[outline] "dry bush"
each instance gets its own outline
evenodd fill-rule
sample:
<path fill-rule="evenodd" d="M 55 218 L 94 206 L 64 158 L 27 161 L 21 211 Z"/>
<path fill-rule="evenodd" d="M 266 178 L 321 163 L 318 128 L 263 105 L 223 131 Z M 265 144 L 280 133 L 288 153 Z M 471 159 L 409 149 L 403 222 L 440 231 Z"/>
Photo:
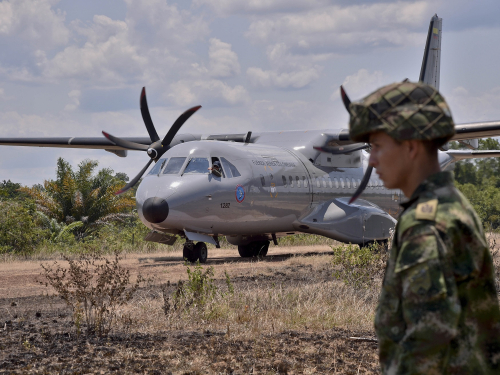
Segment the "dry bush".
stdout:
<path fill-rule="evenodd" d="M 373 244 L 363 247 L 356 245 L 348 244 L 350 245 L 333 247 L 334 253 L 332 263 L 334 267 L 333 276 L 338 280 L 342 280 L 345 284 L 350 285 L 355 288 L 368 288 L 372 286 L 374 280 L 383 278 L 388 255 L 388 253 L 383 245 Z"/>
<path fill-rule="evenodd" d="M 45 280 L 40 282 L 46 286 L 51 286 L 73 311 L 73 320 L 77 329 L 79 335 L 83 321 L 86 325 L 87 333 L 101 335 L 107 334 L 116 322 L 117 309 L 128 303 L 144 279 L 139 275 L 135 283 L 131 283 L 129 271 L 120 266 L 119 262 L 121 258 L 118 252 L 115 253 L 113 259 L 109 260 L 100 253 L 95 251 L 86 254 L 82 254 L 76 259 L 64 258 L 69 264 L 68 268 L 61 267 L 56 261 L 52 265 L 40 264 L 43 270 L 42 275 Z"/>
<path fill-rule="evenodd" d="M 376 287 L 362 290 L 335 280 L 315 279 L 315 275 L 326 267 L 330 276 L 333 268 L 327 263 L 332 257 L 319 256 L 306 259 L 295 258 L 282 263 L 290 265 L 290 276 L 294 272 L 295 264 L 308 262 L 315 258 L 311 265 L 310 280 L 303 282 L 299 280 L 276 285 L 267 279 L 247 285 L 234 284 L 226 272 L 215 279 L 206 268 L 200 267 L 190 273 L 196 272 L 197 276 L 192 278 L 195 282 L 185 281 L 175 285 L 167 285 L 161 290 L 141 291 L 131 304 L 121 311 L 123 326 L 134 331 L 151 332 L 166 330 L 203 330 L 215 332 L 225 332 L 227 336 L 251 339 L 263 334 L 276 333 L 291 330 L 304 330 L 322 331 L 336 327 L 367 331 L 372 331 L 375 306 L 378 298 L 378 291 Z M 272 271 L 278 273 L 283 269 L 282 265 Z M 205 290 L 197 294 L 196 290 Z M 200 288 L 195 286 L 206 285 Z"/>

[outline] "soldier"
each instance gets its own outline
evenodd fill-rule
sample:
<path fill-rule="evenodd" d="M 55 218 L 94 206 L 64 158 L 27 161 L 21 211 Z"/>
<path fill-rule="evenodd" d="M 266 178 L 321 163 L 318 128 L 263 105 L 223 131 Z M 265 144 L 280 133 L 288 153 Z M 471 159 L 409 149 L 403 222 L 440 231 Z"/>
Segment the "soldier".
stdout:
<path fill-rule="evenodd" d="M 379 358 L 383 374 L 500 374 L 500 311 L 494 279 L 494 267 L 480 220 L 467 199 L 455 188 L 452 172 L 441 172 L 438 160 L 438 149 L 454 135 L 455 131 L 450 111 L 444 99 L 434 87 L 424 84 L 405 81 L 382 87 L 359 102 L 350 103 L 350 134 L 352 141 L 371 143 L 370 165 L 375 168 L 380 178 L 388 189 L 401 189 L 409 199 L 403 206 L 395 232 L 375 319 L 375 328 L 379 341 Z"/>

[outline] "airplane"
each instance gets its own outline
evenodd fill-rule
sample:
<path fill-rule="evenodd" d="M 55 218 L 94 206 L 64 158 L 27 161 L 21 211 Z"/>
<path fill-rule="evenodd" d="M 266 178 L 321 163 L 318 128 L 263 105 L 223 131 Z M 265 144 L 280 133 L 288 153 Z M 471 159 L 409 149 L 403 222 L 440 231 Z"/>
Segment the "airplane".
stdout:
<path fill-rule="evenodd" d="M 126 157 L 128 150 L 146 151 L 150 161 L 119 193 L 126 191 L 138 183 L 153 162 L 156 162 L 142 180 L 136 191 L 137 210 L 141 221 L 151 229 L 145 240 L 172 245 L 178 236 L 186 239 L 182 256 L 191 262 L 206 263 L 208 255 L 207 242 L 219 247 L 219 236 L 225 236 L 228 242 L 237 246 L 241 257 L 266 256 L 271 240 L 277 245 L 277 238 L 298 233 L 316 234 L 343 242 L 365 246 L 374 242 L 387 241 L 395 225 L 403 196 L 401 191 L 386 189 L 380 179 L 371 175 L 372 169 L 368 164 L 369 144 L 351 142 L 348 129 L 330 129 L 291 131 L 251 132 L 240 134 L 177 134 L 183 123 L 201 107 L 191 108 L 179 116 L 163 139 L 158 136 L 148 108 L 144 87 L 140 97 L 141 112 L 149 137 L 134 137 L 120 138 L 103 131 L 104 138 L 90 137 L 30 138 L 0 138 L 0 145 L 102 149 L 113 153 L 120 157 Z M 451 168 L 454 162 L 469 158 L 500 157 L 500 150 L 478 151 L 478 138 L 500 136 L 500 121 L 456 125 L 456 135 L 452 138 L 466 146 L 467 150 L 443 150 L 439 152 L 439 161 L 442 169 Z M 442 19 L 434 15 L 430 22 L 419 80 L 439 89 Z M 341 86 L 342 99 L 347 109 L 351 101 Z M 364 198 L 355 200 L 362 192 Z"/>

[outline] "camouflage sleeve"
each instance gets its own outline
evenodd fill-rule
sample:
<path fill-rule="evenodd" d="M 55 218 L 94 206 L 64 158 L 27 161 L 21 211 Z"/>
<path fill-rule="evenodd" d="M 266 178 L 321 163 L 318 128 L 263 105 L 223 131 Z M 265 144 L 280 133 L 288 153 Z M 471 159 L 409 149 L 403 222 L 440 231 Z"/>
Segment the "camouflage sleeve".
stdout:
<path fill-rule="evenodd" d="M 396 373 L 401 374 L 441 374 L 447 362 L 449 343 L 457 334 L 457 327 L 461 309 L 456 286 L 451 268 L 444 260 L 445 246 L 435 228 L 429 224 L 419 224 L 403 235 L 401 245 L 396 264 L 395 272 L 399 275 L 402 287 L 401 308 L 406 327 L 406 331 L 400 343 L 398 363 L 400 367 Z"/>

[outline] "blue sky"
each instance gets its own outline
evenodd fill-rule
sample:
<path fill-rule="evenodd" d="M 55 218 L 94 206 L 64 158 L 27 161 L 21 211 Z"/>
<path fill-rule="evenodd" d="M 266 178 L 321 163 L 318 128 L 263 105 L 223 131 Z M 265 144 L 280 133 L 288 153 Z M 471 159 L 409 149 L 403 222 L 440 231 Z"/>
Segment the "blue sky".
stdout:
<path fill-rule="evenodd" d="M 418 79 L 429 19 L 436 13 L 443 18 L 441 91 L 449 103 L 456 123 L 500 119 L 500 77 L 498 65 L 500 58 L 500 3 L 496 0 L 371 1 L 279 0 L 195 0 L 191 1 L 135 0 L 78 1 L 62 0 L 2 0 L 0 8 L 0 137 L 59 136 L 101 136 L 101 129 L 120 136 L 147 136 L 139 111 L 139 91 L 146 86 L 152 117 L 159 134 L 164 134 L 178 115 L 191 106 L 199 104 L 203 106 L 182 128 L 181 132 L 210 133 L 297 129 L 346 128 L 347 116 L 339 98 L 338 86 L 343 83 L 352 99 L 360 98 L 379 86 L 406 78 Z M 74 165 L 87 158 L 99 160 L 100 165 L 134 176 L 147 161 L 146 155 L 132 151 L 124 160 L 104 151 L 9 147 L 0 147 L 0 178 L 30 185 L 54 178 L 56 157 L 62 156 Z"/>

